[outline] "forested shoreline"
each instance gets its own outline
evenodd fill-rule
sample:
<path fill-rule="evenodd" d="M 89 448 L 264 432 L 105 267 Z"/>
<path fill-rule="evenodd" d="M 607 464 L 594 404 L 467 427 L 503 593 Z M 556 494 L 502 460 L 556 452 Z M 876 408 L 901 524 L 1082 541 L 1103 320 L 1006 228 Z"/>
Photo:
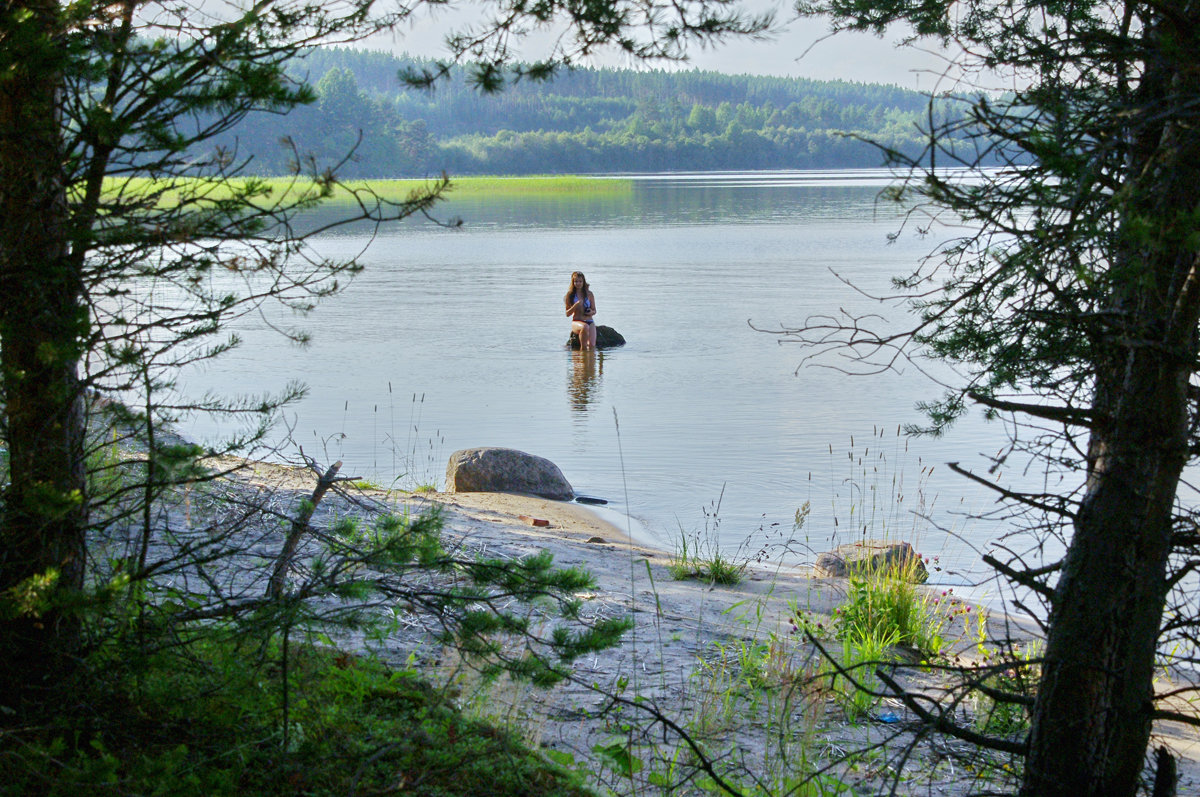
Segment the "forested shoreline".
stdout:
<path fill-rule="evenodd" d="M 337 171 L 345 178 L 419 177 L 447 170 L 455 174 L 547 174 L 697 170 L 867 168 L 883 165 L 882 145 L 917 159 L 925 146 L 930 109 L 928 96 L 893 86 L 692 71 L 646 71 L 581 68 L 559 74 L 549 82 L 521 81 L 496 94 L 483 94 L 470 84 L 464 69 L 456 68 L 430 92 L 406 87 L 397 76 L 403 71 L 428 67 L 430 62 L 378 52 L 333 48 L 314 51 L 293 66 L 294 76 L 315 86 L 317 101 L 282 116 L 254 113 L 218 140 L 258 175 L 282 175 L 300 165 L 326 167 L 354 153 Z M 937 110 L 944 115 L 953 107 L 945 100 Z"/>

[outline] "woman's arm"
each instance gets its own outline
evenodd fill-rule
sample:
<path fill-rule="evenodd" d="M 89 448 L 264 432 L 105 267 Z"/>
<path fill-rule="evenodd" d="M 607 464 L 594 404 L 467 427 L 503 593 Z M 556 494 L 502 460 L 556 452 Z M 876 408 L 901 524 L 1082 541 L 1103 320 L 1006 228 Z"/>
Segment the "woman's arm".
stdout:
<path fill-rule="evenodd" d="M 590 309 L 585 311 L 585 315 L 589 317 L 596 315 L 597 310 L 596 301 L 593 293 L 589 290 L 588 294 L 588 298 L 590 301 Z"/>
<path fill-rule="evenodd" d="M 571 297 L 569 296 L 564 297 L 564 303 L 566 307 L 565 315 L 570 316 L 575 314 L 581 302 L 577 301 L 571 304 Z"/>

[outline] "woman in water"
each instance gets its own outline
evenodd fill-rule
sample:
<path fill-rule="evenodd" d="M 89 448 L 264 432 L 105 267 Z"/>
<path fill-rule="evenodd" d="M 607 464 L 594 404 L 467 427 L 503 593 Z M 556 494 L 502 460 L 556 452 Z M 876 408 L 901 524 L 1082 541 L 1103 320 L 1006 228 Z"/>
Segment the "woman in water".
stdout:
<path fill-rule="evenodd" d="M 593 318 L 596 312 L 595 299 L 582 272 L 574 271 L 571 277 L 571 286 L 564 298 L 566 314 L 572 318 L 572 331 L 577 335 L 581 349 L 587 350 L 594 349 L 596 344 L 596 328 Z"/>

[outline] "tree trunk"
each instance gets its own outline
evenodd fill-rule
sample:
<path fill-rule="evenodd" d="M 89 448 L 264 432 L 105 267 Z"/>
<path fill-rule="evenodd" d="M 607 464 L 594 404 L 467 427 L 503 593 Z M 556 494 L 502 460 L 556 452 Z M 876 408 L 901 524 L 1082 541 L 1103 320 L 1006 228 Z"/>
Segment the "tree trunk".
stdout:
<path fill-rule="evenodd" d="M 59 107 L 62 88 L 58 3 L 36 0 L 8 7 L 1 41 L 5 52 L 0 58 L 0 300 L 0 373 L 9 471 L 0 524 L 0 641 L 4 659 L 0 672 L 0 705 L 11 707 L 37 701 L 41 690 L 71 668 L 79 639 L 79 619 L 64 600 L 82 588 L 86 515 L 82 398 L 78 375 L 80 348 L 88 324 L 79 271 L 69 259 L 69 213 L 65 193 L 66 172 Z"/>
<path fill-rule="evenodd" d="M 1130 385 L 1119 427 L 1102 444 L 1105 450 L 1076 520 L 1074 534 L 1057 589 L 1034 716 L 1022 795 L 1041 797 L 1116 797 L 1135 794 L 1151 727 L 1153 666 L 1165 595 L 1173 500 L 1183 462 L 1183 417 L 1186 371 L 1156 371 L 1151 363 L 1134 364 L 1145 385 Z"/>
<path fill-rule="evenodd" d="M 1197 358 L 1197 324 L 1200 317 L 1200 258 L 1195 250 L 1196 185 L 1200 185 L 1200 137 L 1195 134 L 1194 90 L 1179 81 L 1194 79 L 1196 47 L 1179 45 L 1174 29 L 1147 31 L 1148 50 L 1164 57 L 1148 63 L 1131 103 L 1127 195 L 1121 207 L 1124 229 L 1109 267 L 1115 324 L 1096 345 L 1095 421 L 1089 446 L 1087 486 L 1053 602 L 1045 660 L 1035 707 L 1022 795 L 1088 797 L 1135 795 L 1145 763 L 1153 713 L 1153 672 L 1166 595 L 1176 490 L 1188 456 L 1188 382 Z M 1180 58 L 1192 61 L 1191 69 L 1181 69 Z"/>

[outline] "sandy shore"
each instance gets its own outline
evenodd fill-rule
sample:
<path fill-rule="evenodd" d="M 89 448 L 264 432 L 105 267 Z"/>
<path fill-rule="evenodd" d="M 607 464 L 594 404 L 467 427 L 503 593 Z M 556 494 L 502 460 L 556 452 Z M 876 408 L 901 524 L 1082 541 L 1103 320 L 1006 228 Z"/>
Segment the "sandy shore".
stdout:
<path fill-rule="evenodd" d="M 790 601 L 819 614 L 828 614 L 845 599 L 845 582 L 840 579 L 813 579 L 806 568 L 749 563 L 743 583 L 731 586 L 707 584 L 693 580 L 675 581 L 667 570 L 673 553 L 640 544 L 583 505 L 528 496 L 496 493 L 432 493 L 422 497 L 447 511 L 447 526 L 451 534 L 486 549 L 516 556 L 548 550 L 558 564 L 584 567 L 594 576 L 598 588 L 592 600 L 616 601 L 638 613 L 652 612 L 676 622 L 669 632 L 700 637 L 725 633 L 745 634 L 745 624 L 730 613 L 734 607 L 755 602 L 756 630 L 790 628 Z M 547 520 L 548 526 L 534 526 L 529 519 Z"/>

